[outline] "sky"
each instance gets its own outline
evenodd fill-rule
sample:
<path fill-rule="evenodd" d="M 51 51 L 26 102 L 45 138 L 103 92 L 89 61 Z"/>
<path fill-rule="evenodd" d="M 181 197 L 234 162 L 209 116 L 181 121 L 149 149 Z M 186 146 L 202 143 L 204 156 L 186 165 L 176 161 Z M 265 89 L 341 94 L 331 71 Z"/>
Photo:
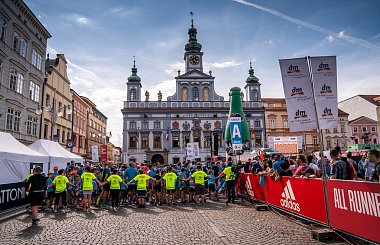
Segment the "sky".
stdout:
<path fill-rule="evenodd" d="M 194 12 L 194 24 L 198 31 L 197 39 L 202 45 L 204 68 L 206 74 L 210 69 L 215 79 L 215 91 L 228 99 L 229 88 L 236 86 L 243 88 L 248 74 L 250 59 L 261 84 L 262 97 L 284 97 L 278 59 L 312 56 L 337 55 L 338 89 L 338 101 L 360 94 L 380 94 L 380 0 L 321 0 L 317 1 L 287 0 L 153 0 L 23 0 L 47 29 L 53 37 L 48 40 L 47 51 L 52 59 L 58 53 L 64 54 L 68 62 L 68 75 L 73 89 L 80 94 L 88 97 L 95 103 L 100 111 L 108 117 L 107 131 L 112 131 L 111 142 L 118 146 L 122 146 L 122 108 L 127 96 L 126 89 L 127 79 L 130 75 L 134 56 L 143 88 L 143 95 L 147 89 L 150 94 L 150 100 L 157 100 L 157 92 L 162 90 L 163 100 L 175 92 L 175 77 L 178 70 L 184 71 L 184 47 L 188 39 L 187 31 L 190 25 L 190 11 Z"/>

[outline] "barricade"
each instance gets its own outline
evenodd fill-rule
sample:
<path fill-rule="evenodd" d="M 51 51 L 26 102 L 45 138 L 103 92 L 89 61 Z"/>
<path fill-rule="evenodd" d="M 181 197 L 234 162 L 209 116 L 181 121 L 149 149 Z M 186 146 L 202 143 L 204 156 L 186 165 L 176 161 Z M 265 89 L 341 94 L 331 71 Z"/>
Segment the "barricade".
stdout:
<path fill-rule="evenodd" d="M 252 174 L 240 174 L 241 179 L 240 183 L 240 188 L 246 188 L 247 192 L 251 197 L 275 206 L 286 211 L 318 222 L 327 225 L 332 228 L 358 236 L 375 242 L 380 243 L 380 234 L 379 230 L 380 224 L 380 183 L 375 183 L 354 181 L 330 180 L 326 180 L 326 186 L 330 224 L 328 222 L 323 187 L 323 179 L 308 179 L 302 178 L 282 177 L 279 181 L 275 181 L 266 175 L 264 185 L 260 185 L 260 176 Z"/>
<path fill-rule="evenodd" d="M 1 213 L 12 208 L 23 205 L 27 203 L 26 192 L 26 183 L 22 182 L 17 183 L 5 184 L 0 185 L 0 213 Z"/>

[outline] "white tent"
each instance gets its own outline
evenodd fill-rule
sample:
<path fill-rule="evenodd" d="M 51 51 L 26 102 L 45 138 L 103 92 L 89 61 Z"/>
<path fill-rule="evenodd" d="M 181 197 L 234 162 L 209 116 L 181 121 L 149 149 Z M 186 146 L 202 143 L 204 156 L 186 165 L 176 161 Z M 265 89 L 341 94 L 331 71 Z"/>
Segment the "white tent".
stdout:
<path fill-rule="evenodd" d="M 47 170 L 47 165 L 49 158 L 46 156 L 29 148 L 20 142 L 8 133 L 0 132 L 0 184 L 16 183 L 23 181 L 30 172 L 30 163 L 43 163 L 44 172 L 48 171 Z"/>
<path fill-rule="evenodd" d="M 83 158 L 64 149 L 58 142 L 54 142 L 52 141 L 39 139 L 35 142 L 29 146 L 29 148 L 49 157 L 50 167 L 51 168 L 54 166 L 58 166 L 59 169 L 63 169 L 67 167 L 67 162 L 74 161 L 77 163 L 83 163 Z"/>

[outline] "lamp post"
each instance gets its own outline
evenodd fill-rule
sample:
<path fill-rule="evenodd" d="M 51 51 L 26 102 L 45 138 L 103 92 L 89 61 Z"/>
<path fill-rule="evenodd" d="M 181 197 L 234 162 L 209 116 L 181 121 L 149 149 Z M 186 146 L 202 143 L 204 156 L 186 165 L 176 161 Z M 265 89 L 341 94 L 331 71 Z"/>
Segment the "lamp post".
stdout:
<path fill-rule="evenodd" d="M 58 118 L 63 116 L 65 111 L 69 115 L 73 114 L 72 113 L 71 105 L 67 105 L 69 106 L 66 108 L 61 108 L 63 107 L 56 108 L 55 103 L 53 102 L 53 106 L 52 104 L 51 106 L 48 100 L 45 106 L 38 106 L 38 107 L 35 112 L 36 112 L 36 114 L 40 115 L 43 113 L 43 109 L 45 109 L 46 112 L 50 113 L 51 133 L 51 135 L 50 140 L 54 141 L 53 140 L 54 124 L 55 125 Z M 55 96 L 53 99 L 53 101 L 54 101 L 55 100 Z"/>

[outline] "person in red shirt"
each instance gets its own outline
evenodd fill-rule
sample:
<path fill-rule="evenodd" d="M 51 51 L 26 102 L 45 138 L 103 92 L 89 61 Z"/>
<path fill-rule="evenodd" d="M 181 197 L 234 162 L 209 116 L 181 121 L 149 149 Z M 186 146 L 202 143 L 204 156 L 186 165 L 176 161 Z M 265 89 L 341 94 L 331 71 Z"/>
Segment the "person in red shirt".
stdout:
<path fill-rule="evenodd" d="M 296 161 L 296 162 L 298 166 L 293 176 L 293 177 L 297 176 L 301 176 L 303 171 L 305 171 L 306 170 L 308 166 L 307 165 L 307 159 L 305 155 L 300 154 L 300 155 L 297 156 Z"/>

